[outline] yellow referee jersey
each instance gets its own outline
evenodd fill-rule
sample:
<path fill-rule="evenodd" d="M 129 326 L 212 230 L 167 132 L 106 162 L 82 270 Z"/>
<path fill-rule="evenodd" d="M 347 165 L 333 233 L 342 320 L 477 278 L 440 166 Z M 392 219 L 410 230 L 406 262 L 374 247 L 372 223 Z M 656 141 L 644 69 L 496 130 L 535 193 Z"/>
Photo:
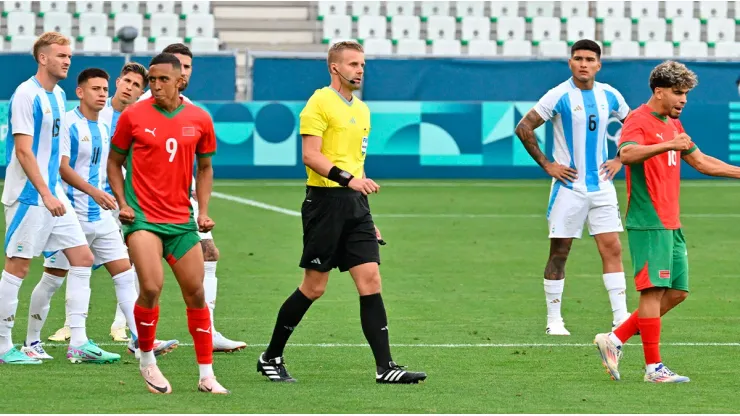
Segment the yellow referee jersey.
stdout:
<path fill-rule="evenodd" d="M 365 103 L 355 97 L 349 102 L 335 90 L 330 87 L 324 87 L 313 94 L 300 114 L 300 134 L 322 137 L 322 146 L 321 151 L 335 166 L 348 172 L 354 176 L 361 178 L 364 170 L 364 163 L 371 126 L 369 109 Z M 338 183 L 323 177 L 306 166 L 308 178 L 307 185 L 321 187 L 340 187 Z"/>

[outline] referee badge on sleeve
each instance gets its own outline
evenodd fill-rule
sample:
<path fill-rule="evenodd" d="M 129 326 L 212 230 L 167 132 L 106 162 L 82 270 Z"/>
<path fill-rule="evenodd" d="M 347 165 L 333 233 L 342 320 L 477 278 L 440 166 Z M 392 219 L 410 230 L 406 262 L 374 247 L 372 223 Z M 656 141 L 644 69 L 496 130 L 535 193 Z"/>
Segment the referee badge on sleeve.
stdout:
<path fill-rule="evenodd" d="M 365 156 L 367 151 L 368 141 L 368 136 L 363 136 L 362 141 L 361 152 L 363 156 Z"/>
<path fill-rule="evenodd" d="M 195 136 L 195 128 L 191 126 L 189 127 L 183 127 L 182 130 L 182 136 L 186 137 L 190 137 Z"/>

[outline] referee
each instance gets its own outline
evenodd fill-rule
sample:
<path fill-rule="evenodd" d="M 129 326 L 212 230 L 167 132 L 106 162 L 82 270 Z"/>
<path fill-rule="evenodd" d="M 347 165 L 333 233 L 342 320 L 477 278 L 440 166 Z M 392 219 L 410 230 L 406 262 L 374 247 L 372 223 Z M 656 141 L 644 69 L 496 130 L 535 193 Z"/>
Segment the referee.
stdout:
<path fill-rule="evenodd" d="M 363 47 L 355 42 L 338 42 L 331 47 L 328 54 L 328 68 L 331 75 L 331 85 L 315 91 L 300 115 L 300 132 L 303 138 L 303 159 L 308 175 L 306 197 L 301 208 L 303 227 L 303 252 L 299 267 L 305 269 L 302 284 L 283 304 L 279 311 L 270 343 L 266 351 L 259 356 L 257 367 L 259 372 L 274 382 L 296 382 L 286 370 L 282 355 L 288 339 L 309 308 L 325 292 L 331 268 L 339 268 L 340 272 L 350 271 L 360 296 L 360 310 L 362 329 L 376 360 L 376 383 L 415 384 L 426 379 L 426 373 L 407 372 L 391 359 L 386 313 L 381 294 L 381 288 L 379 244 L 382 240 L 370 213 L 367 195 L 379 192 L 380 186 L 365 176 L 364 165 L 370 130 L 370 114 L 368 106 L 351 93 L 360 88 L 365 64 Z"/>

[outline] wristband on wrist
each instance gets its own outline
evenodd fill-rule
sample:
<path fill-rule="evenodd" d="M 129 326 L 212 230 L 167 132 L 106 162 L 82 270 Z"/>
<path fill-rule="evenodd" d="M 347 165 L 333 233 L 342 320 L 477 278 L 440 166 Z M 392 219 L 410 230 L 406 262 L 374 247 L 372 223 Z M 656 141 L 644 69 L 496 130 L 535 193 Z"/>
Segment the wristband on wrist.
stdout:
<path fill-rule="evenodd" d="M 354 176 L 348 172 L 341 169 L 335 166 L 333 166 L 329 172 L 327 178 L 338 183 L 342 186 L 347 187 L 349 183 Z"/>

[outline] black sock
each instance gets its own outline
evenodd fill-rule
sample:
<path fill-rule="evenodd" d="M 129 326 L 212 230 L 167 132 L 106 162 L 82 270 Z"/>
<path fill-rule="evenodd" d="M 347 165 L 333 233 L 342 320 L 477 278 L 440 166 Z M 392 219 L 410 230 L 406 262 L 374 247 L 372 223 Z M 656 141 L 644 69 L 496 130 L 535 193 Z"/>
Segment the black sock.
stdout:
<path fill-rule="evenodd" d="M 275 326 L 270 343 L 265 353 L 265 358 L 270 359 L 282 356 L 286 344 L 293 331 L 310 307 L 313 301 L 305 296 L 298 288 L 286 300 L 280 308 Z"/>
<path fill-rule="evenodd" d="M 379 373 L 389 368 L 389 364 L 392 360 L 390 350 L 386 313 L 383 301 L 380 293 L 360 297 L 360 307 L 361 321 L 363 332 L 372 350 Z"/>

